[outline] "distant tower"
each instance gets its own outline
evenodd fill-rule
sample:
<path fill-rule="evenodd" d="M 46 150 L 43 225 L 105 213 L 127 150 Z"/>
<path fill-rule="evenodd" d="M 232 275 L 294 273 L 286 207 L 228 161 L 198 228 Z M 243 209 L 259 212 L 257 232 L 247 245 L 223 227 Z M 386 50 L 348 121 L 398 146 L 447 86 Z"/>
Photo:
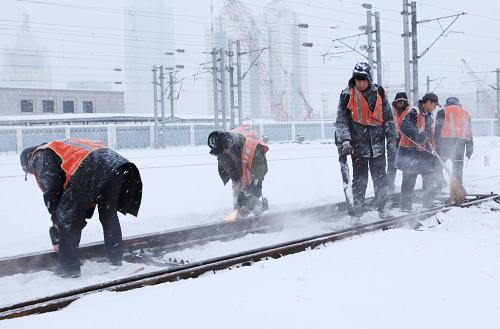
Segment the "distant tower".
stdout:
<path fill-rule="evenodd" d="M 125 53 L 126 57 L 125 70 L 125 111 L 131 113 L 153 113 L 153 100 L 152 69 L 153 65 L 163 65 L 168 68 L 174 66 L 174 56 L 164 54 L 172 52 L 175 48 L 174 41 L 174 16 L 171 8 L 165 5 L 166 1 L 158 0 L 134 0 L 131 6 L 127 8 L 131 13 L 125 13 Z"/>
<path fill-rule="evenodd" d="M 283 101 L 285 108 L 289 115 L 290 119 L 297 121 L 303 120 L 306 112 L 305 104 L 298 90 L 302 90 L 303 95 L 307 98 L 309 89 L 308 85 L 307 60 L 306 50 L 301 46 L 306 37 L 305 33 L 306 29 L 302 29 L 297 26 L 301 22 L 297 13 L 290 8 L 286 1 L 282 0 L 273 0 L 266 7 L 264 17 L 264 24 L 267 29 L 267 42 L 266 46 L 270 47 L 267 54 L 268 64 L 271 79 L 276 89 L 278 95 L 288 95 L 289 101 L 285 99 Z"/>
<path fill-rule="evenodd" d="M 3 62 L 5 64 L 2 76 L 4 86 L 9 87 L 44 88 L 52 88 L 50 63 L 47 54 L 47 48 L 39 44 L 30 28 L 29 16 L 23 13 L 23 22 L 22 29 L 18 34 L 12 46 L 6 48 Z"/>

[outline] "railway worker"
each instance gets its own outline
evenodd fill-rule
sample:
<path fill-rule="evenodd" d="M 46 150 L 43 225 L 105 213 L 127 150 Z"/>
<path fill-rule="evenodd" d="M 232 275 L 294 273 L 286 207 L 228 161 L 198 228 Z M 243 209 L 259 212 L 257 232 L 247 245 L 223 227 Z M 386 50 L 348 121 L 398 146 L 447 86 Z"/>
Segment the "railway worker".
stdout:
<path fill-rule="evenodd" d="M 54 141 L 25 149 L 20 156 L 21 165 L 25 173 L 34 175 L 39 186 L 43 193 L 43 198 L 48 211 L 51 215 L 52 225 L 49 231 L 54 248 L 58 256 L 58 268 L 56 273 L 63 277 L 80 277 L 80 263 L 78 249 L 82 229 L 86 226 L 86 218 L 91 218 L 97 205 L 101 224 L 102 224 L 107 257 L 113 265 L 121 265 L 123 254 L 122 234 L 117 212 L 128 213 L 137 216 L 142 198 L 142 181 L 137 167 L 126 159 L 100 142 L 78 139 L 66 139 Z"/>
<path fill-rule="evenodd" d="M 397 168 L 395 166 L 395 162 L 397 151 L 397 147 L 399 147 L 400 133 L 400 126 L 402 121 L 410 108 L 407 95 L 405 92 L 398 92 L 395 97 L 394 101 L 392 103 L 393 114 L 395 125 L 399 135 L 399 137 L 396 142 L 396 148 L 393 148 L 388 145 L 387 150 L 387 168 L 388 190 L 389 193 L 394 193 L 395 189 L 395 180 Z"/>
<path fill-rule="evenodd" d="M 437 151 L 444 161 L 448 160 L 452 160 L 452 175 L 462 184 L 463 174 L 464 154 L 469 159 L 473 152 L 473 141 L 471 129 L 471 116 L 461 105 L 458 97 L 450 97 L 446 99 L 445 107 L 439 110 L 436 117 L 435 135 Z M 442 164 L 437 160 L 437 172 L 442 178 L 441 182 L 444 181 Z M 442 187 L 445 185 L 441 184 L 442 185 L 437 187 Z"/>
<path fill-rule="evenodd" d="M 225 186 L 231 179 L 233 194 L 233 213 L 226 219 L 234 220 L 240 217 L 245 217 L 252 213 L 256 216 L 260 215 L 263 211 L 268 209 L 267 200 L 262 198 L 262 184 L 265 176 L 268 170 L 266 154 L 269 148 L 257 135 L 255 131 L 251 130 L 249 126 L 242 126 L 228 131 L 215 131 L 210 134 L 208 138 L 208 145 L 210 148 L 210 154 L 216 156 L 218 161 L 218 173 Z"/>
<path fill-rule="evenodd" d="M 439 104 L 438 96 L 433 93 L 427 93 L 417 103 L 417 105 L 410 109 L 403 120 L 400 127 L 401 137 L 396 158 L 396 168 L 403 172 L 403 177 L 401 190 L 400 209 L 403 211 L 412 211 L 413 194 L 417 176 L 420 174 L 422 177 L 423 198 L 422 202 L 424 207 L 432 207 L 434 187 L 434 176 L 436 158 L 433 153 L 434 144 L 434 121 L 432 117 L 432 113 Z"/>
<path fill-rule="evenodd" d="M 362 62 L 356 64 L 347 87 L 341 92 L 338 108 L 336 124 L 336 143 L 338 147 L 339 156 L 351 155 L 353 166 L 353 178 L 352 187 L 354 206 L 352 220 L 357 223 L 364 212 L 364 202 L 368 179 L 368 170 L 370 170 L 375 192 L 375 202 L 380 218 L 386 218 L 389 214 L 386 207 L 387 199 L 387 185 L 385 152 L 386 142 L 393 153 L 396 152 L 396 145 L 398 136 L 393 117 L 391 106 L 382 87 L 372 83 L 371 70 L 369 64 Z"/>

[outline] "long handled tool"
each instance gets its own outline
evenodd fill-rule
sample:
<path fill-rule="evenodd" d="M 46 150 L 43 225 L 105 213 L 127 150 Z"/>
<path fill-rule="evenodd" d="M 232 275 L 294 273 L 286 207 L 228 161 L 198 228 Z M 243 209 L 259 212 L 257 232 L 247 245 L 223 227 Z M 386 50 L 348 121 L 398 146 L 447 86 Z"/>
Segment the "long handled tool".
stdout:
<path fill-rule="evenodd" d="M 436 151 L 434 147 L 431 143 L 428 143 L 431 149 L 433 154 L 437 157 L 448 176 L 450 181 L 450 199 L 453 204 L 459 204 L 463 202 L 467 196 L 467 192 L 464 187 L 462 183 L 455 177 L 442 159 Z"/>
<path fill-rule="evenodd" d="M 339 155 L 339 160 L 343 184 L 344 195 L 345 195 L 347 211 L 350 216 L 355 216 L 354 201 L 353 197 L 351 181 L 349 167 L 347 160 L 347 155 Z M 336 130 L 334 138 L 336 142 L 337 148 L 341 145 L 338 142 Z M 334 125 L 336 129 L 336 124 L 334 124 Z"/>
<path fill-rule="evenodd" d="M 353 216 L 355 215 L 353 197 L 351 182 L 350 175 L 349 166 L 347 162 L 347 157 L 348 156 L 344 155 L 343 156 L 339 156 L 339 160 L 342 177 L 343 183 L 343 188 L 346 201 L 347 210 L 349 215 Z"/>

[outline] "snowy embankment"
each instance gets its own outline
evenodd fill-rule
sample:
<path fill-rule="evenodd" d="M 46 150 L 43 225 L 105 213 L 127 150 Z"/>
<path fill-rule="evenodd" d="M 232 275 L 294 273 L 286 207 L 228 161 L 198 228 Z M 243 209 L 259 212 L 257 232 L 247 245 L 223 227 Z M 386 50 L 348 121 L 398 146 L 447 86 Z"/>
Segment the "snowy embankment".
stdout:
<path fill-rule="evenodd" d="M 208 274 L 199 278 L 119 293 L 102 293 L 82 298 L 61 311 L 1 322 L 1 328 L 33 328 L 37 327 L 64 328 L 71 322 L 72 329 L 93 327 L 150 328 L 178 327 L 191 328 L 332 328 L 496 328 L 500 326 L 498 314 L 500 287 L 500 207 L 495 202 L 468 209 L 455 209 L 437 216 L 442 224 L 438 225 L 435 217 L 425 221 L 422 230 L 398 229 L 373 233 L 330 244 L 319 249 L 258 263 L 253 266 Z"/>

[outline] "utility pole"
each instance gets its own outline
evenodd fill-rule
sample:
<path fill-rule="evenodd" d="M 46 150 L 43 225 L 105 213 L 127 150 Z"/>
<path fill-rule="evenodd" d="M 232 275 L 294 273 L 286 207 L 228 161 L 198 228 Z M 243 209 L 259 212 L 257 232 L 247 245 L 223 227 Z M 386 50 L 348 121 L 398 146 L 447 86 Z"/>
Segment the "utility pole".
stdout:
<path fill-rule="evenodd" d="M 229 82 L 230 104 L 230 128 L 234 128 L 236 126 L 235 123 L 235 108 L 234 89 L 235 85 L 234 84 L 233 72 L 234 72 L 233 62 L 232 41 L 228 39 L 228 64 Z"/>
<path fill-rule="evenodd" d="M 222 47 L 220 50 L 220 63 L 221 81 L 220 79 L 221 87 L 221 95 L 222 121 L 222 127 L 225 131 L 227 127 L 226 116 L 226 109 L 225 78 L 225 72 L 224 55 L 224 51 Z"/>
<path fill-rule="evenodd" d="M 373 68 L 373 40 L 372 32 L 373 34 L 372 21 L 372 16 L 371 9 L 366 10 L 367 22 L 366 28 L 367 38 L 367 44 L 368 42 L 367 48 L 368 58 L 370 67 Z"/>
<path fill-rule="evenodd" d="M 160 78 L 159 76 L 160 82 L 160 87 L 161 107 L 161 141 L 160 143 L 162 148 L 166 147 L 165 146 L 165 105 L 164 96 L 165 96 L 164 79 L 165 79 L 163 67 L 161 64 L 160 69 Z"/>
<path fill-rule="evenodd" d="M 380 15 L 379 11 L 375 11 L 375 24 L 376 46 L 376 52 L 377 74 L 377 82 L 379 86 L 382 85 L 382 64 L 381 45 L 381 41 L 380 20 Z"/>
<path fill-rule="evenodd" d="M 174 98 L 173 94 L 174 90 L 174 74 L 173 72 L 169 72 L 169 85 L 170 91 L 169 89 L 170 108 L 170 117 L 172 121 L 174 118 Z"/>
<path fill-rule="evenodd" d="M 411 82 L 410 77 L 411 79 L 410 66 L 410 53 L 409 40 L 410 34 L 409 30 L 408 7 L 409 7 L 408 0 L 403 0 L 403 10 L 401 14 L 403 15 L 403 28 L 404 48 L 404 69 L 405 87 L 405 91 L 410 100 L 410 104 L 414 103 L 412 101 L 411 88 Z"/>
<path fill-rule="evenodd" d="M 218 109 L 218 87 L 217 70 L 218 72 L 217 63 L 217 50 L 216 48 L 212 48 L 212 68 L 213 84 L 213 88 L 214 110 L 214 121 L 215 129 L 217 130 L 219 126 L 218 115 L 219 110 Z"/>
<path fill-rule="evenodd" d="M 497 107 L 496 114 L 497 126 L 496 124 L 497 132 L 497 136 L 500 136 L 500 68 L 497 68 L 496 71 L 496 75 L 497 85 L 496 89 L 497 99 Z"/>
<path fill-rule="evenodd" d="M 430 77 L 428 74 L 426 77 L 426 92 L 429 93 L 430 91 Z"/>
<path fill-rule="evenodd" d="M 418 101 L 419 97 L 418 74 L 418 61 L 419 55 L 418 57 L 417 36 L 417 27 L 416 6 L 416 2 L 412 1 L 410 5 L 411 7 L 411 22 L 412 28 L 411 32 L 412 42 L 412 56 L 413 78 L 413 84 L 412 88 L 413 96 L 413 102 L 415 103 Z"/>
<path fill-rule="evenodd" d="M 242 111 L 242 103 L 243 105 L 242 96 L 242 80 L 241 59 L 241 49 L 240 40 L 236 41 L 237 64 L 237 85 L 238 89 L 237 93 L 238 105 L 238 124 L 241 125 L 243 116 Z"/>
<path fill-rule="evenodd" d="M 153 142 L 154 148 L 158 148 L 158 106 L 157 85 L 158 87 L 157 78 L 157 69 L 156 65 L 154 65 L 152 70 L 153 74 L 153 82 L 154 103 L 154 132 L 153 130 L 154 136 L 154 140 Z"/>

